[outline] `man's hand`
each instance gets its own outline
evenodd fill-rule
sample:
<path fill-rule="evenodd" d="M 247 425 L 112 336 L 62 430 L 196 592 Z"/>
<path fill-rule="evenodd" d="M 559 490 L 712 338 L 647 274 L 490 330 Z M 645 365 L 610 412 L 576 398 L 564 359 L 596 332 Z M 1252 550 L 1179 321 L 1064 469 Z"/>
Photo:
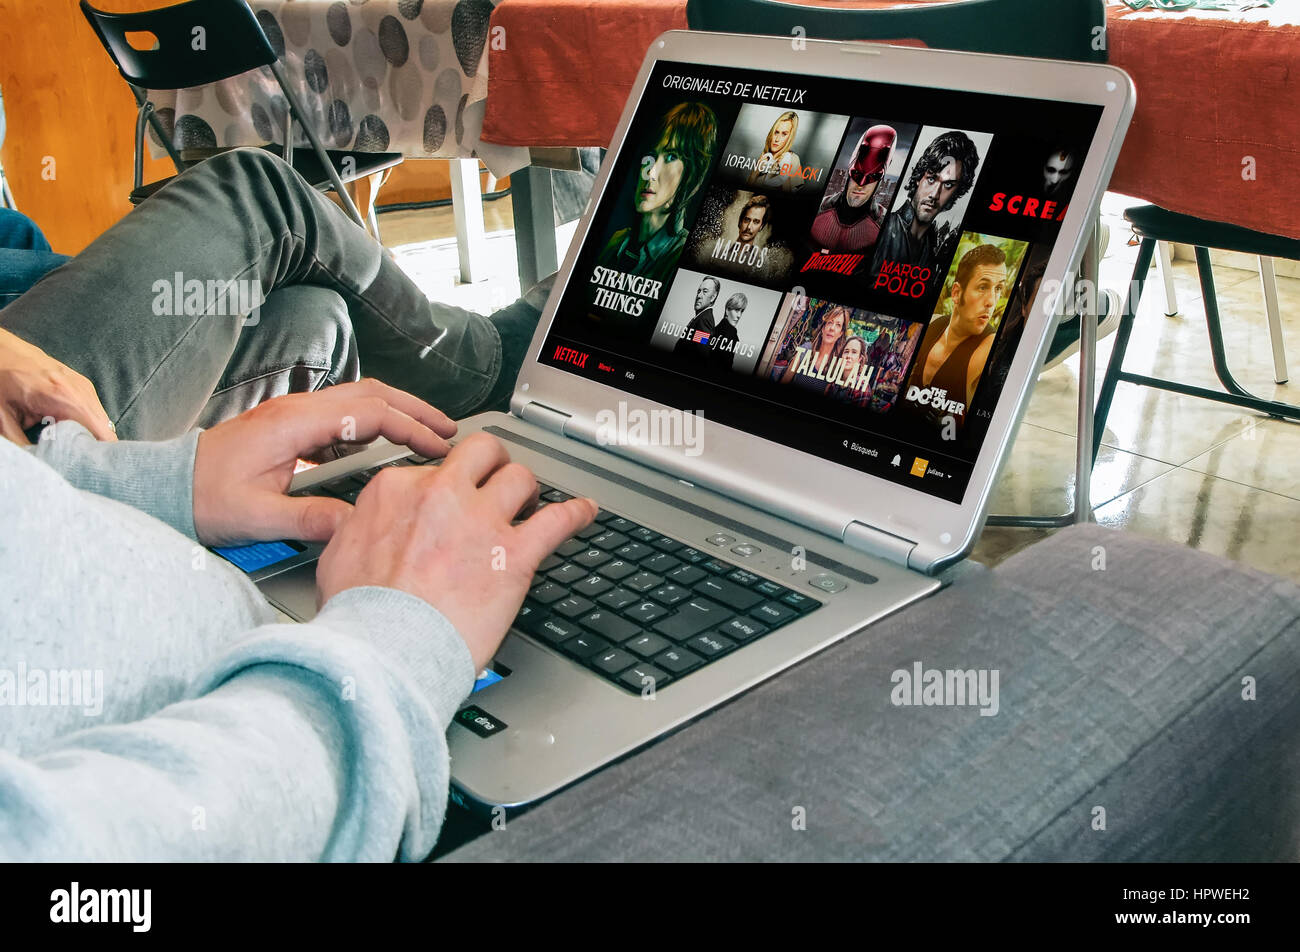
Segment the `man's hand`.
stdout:
<path fill-rule="evenodd" d="M 382 436 L 425 457 L 442 457 L 448 450 L 446 439 L 456 433 L 455 423 L 423 400 L 370 379 L 309 393 L 278 397 L 200 434 L 195 461 L 193 502 L 194 520 L 199 540 L 208 545 L 287 538 L 323 542 L 330 539 L 338 525 L 352 514 L 352 506 L 342 500 L 319 497 L 290 497 L 286 495 L 298 459 L 344 442 L 366 443 Z"/>
<path fill-rule="evenodd" d="M 376 475 L 358 497 L 354 514 L 339 529 L 323 553 L 317 568 L 318 597 L 321 604 L 343 589 L 372 585 L 404 590 L 430 603 L 452 622 L 469 647 L 477 671 L 482 669 L 496 652 L 520 606 L 540 561 L 561 543 L 595 519 L 598 509 L 593 501 L 581 498 L 546 506 L 516 527 L 511 520 L 537 504 L 537 479 L 523 465 L 511 463 L 504 446 L 497 438 L 480 433 L 463 440 L 440 466 L 389 468 Z"/>
<path fill-rule="evenodd" d="M 21 446 L 29 444 L 24 432 L 48 417 L 56 421 L 73 420 L 83 424 L 98 440 L 117 440 L 112 426 L 90 380 L 9 332 L 0 329 L 0 434 Z"/>

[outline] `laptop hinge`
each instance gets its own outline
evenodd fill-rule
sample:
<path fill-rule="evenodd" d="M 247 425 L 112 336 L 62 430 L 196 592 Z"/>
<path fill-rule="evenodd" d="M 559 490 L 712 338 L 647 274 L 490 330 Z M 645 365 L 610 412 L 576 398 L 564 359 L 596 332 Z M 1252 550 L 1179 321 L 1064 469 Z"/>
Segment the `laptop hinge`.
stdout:
<path fill-rule="evenodd" d="M 851 548 L 886 560 L 908 568 L 908 559 L 917 545 L 914 541 L 886 532 L 857 521 L 851 521 L 844 531 L 843 542 Z"/>
<path fill-rule="evenodd" d="M 566 423 L 571 419 L 571 415 L 533 401 L 524 405 L 520 410 L 519 415 L 521 419 L 540 426 L 549 431 L 562 435 Z"/>

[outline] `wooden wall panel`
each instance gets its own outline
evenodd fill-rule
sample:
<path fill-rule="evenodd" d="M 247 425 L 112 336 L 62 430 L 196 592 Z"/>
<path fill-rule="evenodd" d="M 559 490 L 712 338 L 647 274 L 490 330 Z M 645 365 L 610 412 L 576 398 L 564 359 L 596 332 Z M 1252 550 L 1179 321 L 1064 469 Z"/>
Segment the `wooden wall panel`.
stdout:
<path fill-rule="evenodd" d="M 4 95 L 9 130 L 0 156 L 20 210 L 36 219 L 56 250 L 73 255 L 132 208 L 126 198 L 133 180 L 134 99 L 73 0 L 0 0 L 0 87 Z M 380 202 L 425 200 L 450 196 L 447 165 L 439 161 L 418 161 L 400 166 L 380 196 Z M 162 0 L 104 0 L 103 7 L 123 12 L 160 6 Z M 170 161 L 146 158 L 145 181 L 174 173 Z"/>

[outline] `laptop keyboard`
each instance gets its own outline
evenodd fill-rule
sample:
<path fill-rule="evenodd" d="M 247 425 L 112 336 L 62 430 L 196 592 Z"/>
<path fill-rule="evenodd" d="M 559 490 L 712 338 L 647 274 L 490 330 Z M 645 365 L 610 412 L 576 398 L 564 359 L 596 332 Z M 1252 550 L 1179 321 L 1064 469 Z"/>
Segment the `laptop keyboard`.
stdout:
<path fill-rule="evenodd" d="M 637 695 L 659 690 L 822 606 L 819 600 L 761 577 L 735 564 L 602 508 L 594 522 L 565 542 L 541 562 L 513 626 L 621 688 Z M 386 466 L 410 464 L 408 458 L 340 478 L 308 490 L 354 501 L 371 477 Z M 564 491 L 539 482 L 539 506 L 574 498 Z"/>

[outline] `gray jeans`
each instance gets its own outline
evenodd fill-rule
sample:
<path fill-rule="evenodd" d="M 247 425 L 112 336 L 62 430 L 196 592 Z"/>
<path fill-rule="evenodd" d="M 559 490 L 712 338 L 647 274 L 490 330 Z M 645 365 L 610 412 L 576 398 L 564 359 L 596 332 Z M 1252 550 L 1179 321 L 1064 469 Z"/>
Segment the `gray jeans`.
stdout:
<path fill-rule="evenodd" d="M 123 439 L 162 439 L 227 418 L 270 397 L 371 376 L 418 395 L 453 417 L 504 407 L 540 311 L 522 299 L 488 317 L 428 300 L 377 243 L 282 161 L 260 149 L 237 149 L 200 163 L 144 202 L 68 263 L 50 273 L 0 313 L 0 325 L 93 380 L 110 419 Z"/>

